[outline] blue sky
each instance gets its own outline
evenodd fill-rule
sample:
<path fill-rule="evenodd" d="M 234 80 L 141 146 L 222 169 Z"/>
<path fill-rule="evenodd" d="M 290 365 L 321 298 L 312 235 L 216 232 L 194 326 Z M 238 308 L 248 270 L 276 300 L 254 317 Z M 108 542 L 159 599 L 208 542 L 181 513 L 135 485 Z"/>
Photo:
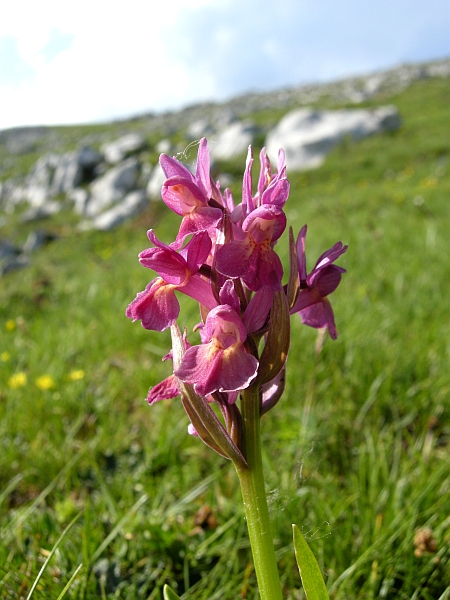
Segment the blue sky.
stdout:
<path fill-rule="evenodd" d="M 307 0 L 172 0 L 168 2 L 133 0 L 114 5 L 103 0 L 80 0 L 76 2 L 55 0 L 17 0 L 4 10 L 0 22 L 0 128 L 37 124 L 61 124 L 102 121 L 152 111 L 162 111 L 204 100 L 222 100 L 249 90 L 267 90 L 309 82 L 329 80 L 391 67 L 403 62 L 420 62 L 450 56 L 450 3 L 446 0 Z"/>

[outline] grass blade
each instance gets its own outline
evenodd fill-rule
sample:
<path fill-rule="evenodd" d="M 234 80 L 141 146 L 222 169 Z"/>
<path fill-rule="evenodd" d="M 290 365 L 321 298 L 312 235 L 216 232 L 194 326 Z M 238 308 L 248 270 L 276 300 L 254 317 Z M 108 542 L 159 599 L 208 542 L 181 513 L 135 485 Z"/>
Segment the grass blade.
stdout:
<path fill-rule="evenodd" d="M 30 600 L 31 597 L 36 587 L 48 564 L 55 553 L 57 549 L 65 537 L 77 521 L 81 515 L 83 511 L 80 511 L 69 524 L 58 539 L 54 545 L 50 553 L 46 559 L 35 580 L 26 600 Z"/>
<path fill-rule="evenodd" d="M 23 478 L 24 478 L 23 474 L 18 474 L 8 483 L 6 487 L 0 494 L 0 506 L 3 502 L 9 495 L 18 485 Z"/>
<path fill-rule="evenodd" d="M 56 600 L 61 600 L 64 596 L 75 579 L 81 569 L 83 565 L 82 562 L 77 568 L 69 580 L 64 588 L 61 593 Z"/>
<path fill-rule="evenodd" d="M 329 600 L 328 593 L 319 566 L 315 557 L 297 526 L 293 524 L 293 531 L 294 545 L 296 558 L 300 573 L 304 590 L 308 600 Z"/>
<path fill-rule="evenodd" d="M 164 599 L 165 600 L 180 600 L 180 597 L 167 585 L 165 585 L 163 589 Z"/>

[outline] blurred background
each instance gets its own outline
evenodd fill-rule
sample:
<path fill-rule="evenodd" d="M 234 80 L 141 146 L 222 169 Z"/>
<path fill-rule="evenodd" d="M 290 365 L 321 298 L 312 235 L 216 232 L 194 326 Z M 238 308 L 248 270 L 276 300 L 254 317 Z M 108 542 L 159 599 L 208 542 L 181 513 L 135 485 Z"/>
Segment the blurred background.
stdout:
<path fill-rule="evenodd" d="M 450 52 L 450 9 L 447 0 L 386 0 L 363 2 L 356 0 L 310 2 L 306 0 L 248 0 L 174 0 L 170 3 L 130 0 L 124 5 L 114 5 L 103 0 L 70 2 L 19 0 L 4 7 L 0 24 L 0 129 L 24 125 L 86 123 L 127 117 L 151 111 L 163 111 L 206 100 L 223 100 L 250 90 L 260 91 L 363 74 L 409 62 L 421 62 L 446 57 Z"/>
<path fill-rule="evenodd" d="M 212 175 L 240 201 L 247 146 L 254 144 L 254 183 L 258 176 L 258 152 L 265 145 L 274 160 L 281 145 L 286 150 L 290 195 L 284 211 L 295 235 L 306 222 L 308 272 L 321 254 L 339 240 L 350 247 L 337 263 L 347 270 L 331 299 L 339 335 L 336 341 L 293 318 L 285 393 L 277 406 L 263 417 L 262 435 L 269 502 L 284 595 L 287 600 L 305 600 L 292 548 L 291 523 L 298 524 L 319 561 L 332 600 L 447 600 L 450 596 L 450 167 L 450 7 L 448 0 L 312 1 L 197 0 L 189 2 L 17 1 L 2 5 L 0 17 L 0 600 L 47 598 L 157 600 L 167 582 L 186 600 L 258 599 L 237 478 L 231 465 L 187 433 L 188 419 L 178 398 L 147 406 L 147 391 L 170 374 L 170 334 L 148 331 L 125 317 L 126 307 L 156 274 L 139 264 L 137 254 L 150 245 L 145 232 L 151 228 L 167 244 L 173 240 L 181 222 L 161 201 L 160 152 L 175 155 L 190 167 L 195 164 L 198 139 L 207 135 L 212 155 Z M 186 326 L 190 343 L 198 343 L 198 305 L 180 293 L 180 327 Z M 288 248 L 286 232 L 275 245 L 288 276 Z"/>

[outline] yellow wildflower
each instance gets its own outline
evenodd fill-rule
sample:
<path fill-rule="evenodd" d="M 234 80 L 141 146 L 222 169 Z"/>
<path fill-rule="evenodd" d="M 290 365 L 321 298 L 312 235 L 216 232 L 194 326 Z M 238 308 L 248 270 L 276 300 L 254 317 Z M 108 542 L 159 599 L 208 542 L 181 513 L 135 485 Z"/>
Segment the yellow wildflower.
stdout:
<path fill-rule="evenodd" d="M 7 362 L 10 358 L 10 353 L 6 351 L 3 351 L 0 355 L 0 360 L 3 362 Z"/>
<path fill-rule="evenodd" d="M 39 377 L 35 380 L 35 384 L 39 389 L 43 390 L 47 390 L 52 388 L 55 384 L 54 379 L 49 375 L 46 374 Z"/>
<path fill-rule="evenodd" d="M 5 329 L 8 331 L 13 331 L 16 327 L 16 322 L 12 319 L 10 319 L 6 321 L 5 325 Z"/>
<path fill-rule="evenodd" d="M 425 178 L 420 181 L 419 186 L 422 188 L 428 188 L 433 189 L 438 185 L 438 181 L 436 177 L 432 176 L 430 176 Z"/>
<path fill-rule="evenodd" d="M 84 370 L 80 369 L 78 370 L 74 370 L 70 372 L 69 376 L 68 376 L 70 380 L 75 381 L 83 379 L 85 376 L 85 374 Z"/>
<path fill-rule="evenodd" d="M 13 389 L 17 389 L 23 387 L 27 382 L 27 377 L 25 373 L 23 372 L 18 372 L 10 377 L 8 381 L 8 386 Z"/>

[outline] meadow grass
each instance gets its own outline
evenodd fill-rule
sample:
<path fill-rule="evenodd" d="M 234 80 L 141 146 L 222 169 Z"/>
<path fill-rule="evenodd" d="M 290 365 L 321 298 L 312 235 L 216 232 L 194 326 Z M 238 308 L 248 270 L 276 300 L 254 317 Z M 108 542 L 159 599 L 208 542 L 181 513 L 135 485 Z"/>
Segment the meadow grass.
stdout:
<path fill-rule="evenodd" d="M 319 170 L 289 174 L 292 192 L 285 210 L 295 231 L 308 222 L 307 255 L 310 269 L 321 252 L 340 239 L 350 248 L 338 262 L 348 270 L 332 300 L 340 336 L 335 343 L 293 319 L 286 391 L 278 406 L 264 417 L 263 436 L 268 495 L 285 598 L 304 599 L 291 541 L 291 522 L 299 526 L 317 556 L 332 599 L 444 599 L 450 596 L 450 368 L 449 162 L 450 81 L 430 80 L 418 82 L 390 101 L 398 107 L 404 122 L 399 132 L 341 144 Z M 49 224 L 60 238 L 34 256 L 32 266 L 0 279 L 0 598 L 75 598 L 159 599 L 164 582 L 175 588 L 183 599 L 226 600 L 258 597 L 238 485 L 232 466 L 186 432 L 188 420 L 178 399 L 148 407 L 144 400 L 148 388 L 169 374 L 170 365 L 160 361 L 170 347 L 170 334 L 149 332 L 124 317 L 125 307 L 154 275 L 139 265 L 136 254 L 149 245 L 145 233 L 152 226 L 163 241 L 172 240 L 179 221 L 160 203 L 153 203 L 143 215 L 115 231 L 77 233 L 60 219 Z M 434 540 L 422 554 L 415 552 L 415 532 L 428 527 Z M 190 327 L 199 317 L 192 301 L 181 298 L 183 319 Z M 277 245 L 286 265 L 287 244 L 285 235 Z M 27 227 L 17 225 L 15 235 L 26 237 Z M 239 183 L 232 190 L 239 196 Z"/>

